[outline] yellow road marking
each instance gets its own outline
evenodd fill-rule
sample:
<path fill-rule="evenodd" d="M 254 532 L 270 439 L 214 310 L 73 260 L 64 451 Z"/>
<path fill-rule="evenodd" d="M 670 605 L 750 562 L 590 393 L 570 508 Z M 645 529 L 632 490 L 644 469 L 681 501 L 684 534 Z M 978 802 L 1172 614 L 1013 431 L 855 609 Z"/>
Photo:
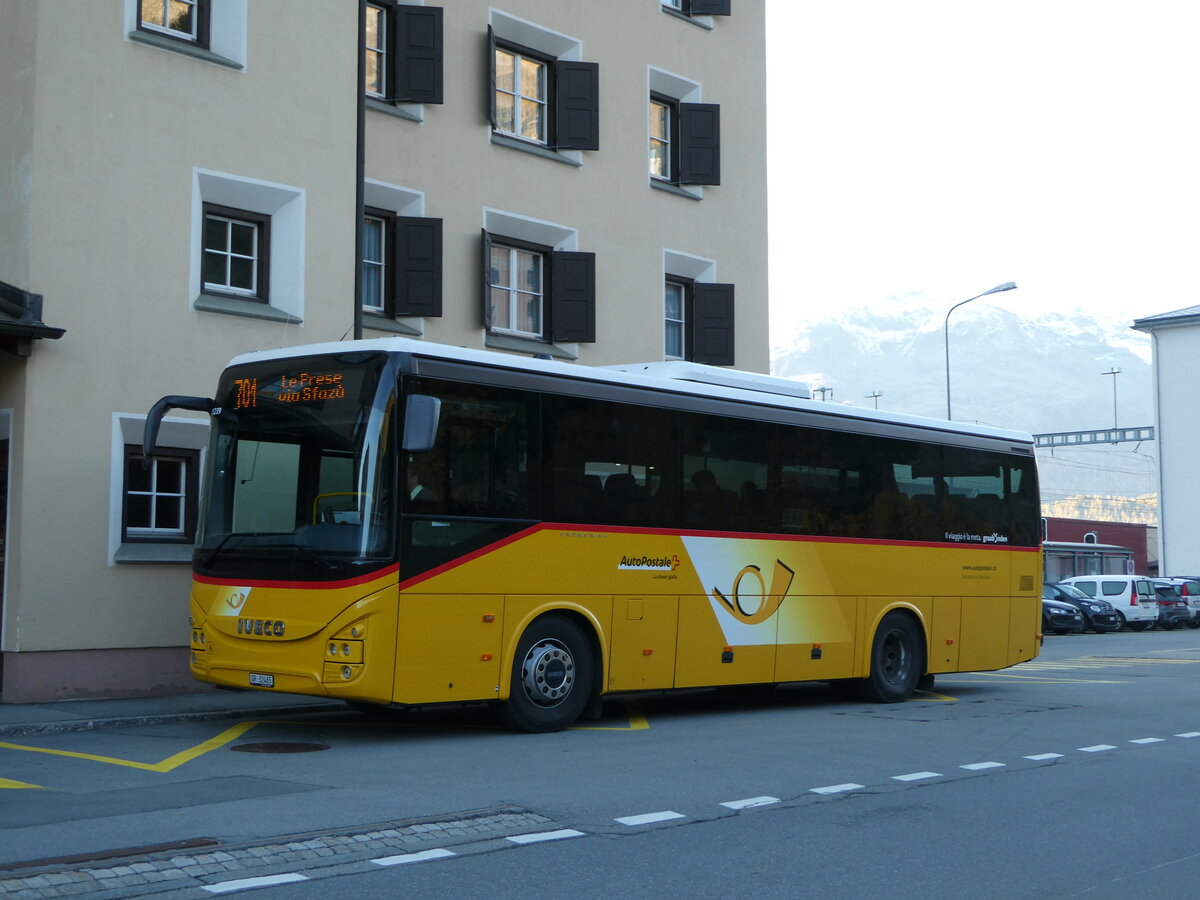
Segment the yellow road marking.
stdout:
<path fill-rule="evenodd" d="M 954 698 L 943 694 L 931 691 L 918 690 L 913 693 L 923 696 L 915 696 L 908 698 L 909 702 L 915 701 L 922 702 L 957 702 L 958 698 Z"/>
<path fill-rule="evenodd" d="M 45 789 L 40 786 L 11 779 L 0 778 L 0 789 Z"/>
<path fill-rule="evenodd" d="M 629 721 L 628 726 L 571 726 L 570 730 L 630 731 L 643 730 L 648 730 L 650 726 L 647 719 L 642 710 L 640 704 L 634 701 L 626 701 L 627 712 Z"/>
<path fill-rule="evenodd" d="M 157 763 L 151 763 L 72 751 L 0 742 L 0 748 L 61 756 L 162 773 L 168 772 L 199 756 L 225 745 L 234 740 L 256 725 L 262 724 L 258 721 L 246 721 L 230 727 L 216 736 L 196 746 L 172 755 Z"/>

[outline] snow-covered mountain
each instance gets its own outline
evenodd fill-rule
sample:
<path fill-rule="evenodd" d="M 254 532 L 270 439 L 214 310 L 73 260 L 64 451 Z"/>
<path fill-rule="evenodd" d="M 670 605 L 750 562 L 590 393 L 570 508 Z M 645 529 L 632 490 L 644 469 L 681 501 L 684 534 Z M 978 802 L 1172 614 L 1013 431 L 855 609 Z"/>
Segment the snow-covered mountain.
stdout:
<path fill-rule="evenodd" d="M 1001 307 L 978 302 L 953 312 L 949 327 L 952 418 L 1038 433 L 1112 428 L 1114 421 L 1114 378 L 1116 382 L 1116 423 L 1123 427 L 1154 425 L 1149 336 L 1129 329 L 1128 323 L 1105 322 L 1081 313 L 1021 317 Z M 814 319 L 773 350 L 773 373 L 825 388 L 826 401 L 940 418 L 946 417 L 945 309 L 934 309 L 921 297 L 901 297 L 887 304 L 844 312 L 835 319 Z M 1155 445 L 1124 443 L 1038 453 L 1045 514 L 1125 521 L 1154 522 Z M 1118 376 L 1102 374 L 1120 368 Z"/>
<path fill-rule="evenodd" d="M 956 311 L 951 318 L 949 339 L 952 413 L 955 420 L 974 421 L 1038 433 L 1105 428 L 1113 426 L 1113 382 L 1116 378 L 1118 425 L 1152 425 L 1150 339 L 1120 323 L 1105 323 L 1082 314 L 1070 316 L 1055 313 L 1026 319 L 1006 309 L 980 302 Z M 941 418 L 946 416 L 945 311 L 922 305 L 921 298 L 895 298 L 890 305 L 846 311 L 836 319 L 813 320 L 773 350 L 772 373 L 827 388 L 825 401 L 871 407 L 877 402 L 868 395 L 878 392 L 878 408 Z M 1102 375 L 1115 367 L 1122 371 L 1116 376 Z"/>

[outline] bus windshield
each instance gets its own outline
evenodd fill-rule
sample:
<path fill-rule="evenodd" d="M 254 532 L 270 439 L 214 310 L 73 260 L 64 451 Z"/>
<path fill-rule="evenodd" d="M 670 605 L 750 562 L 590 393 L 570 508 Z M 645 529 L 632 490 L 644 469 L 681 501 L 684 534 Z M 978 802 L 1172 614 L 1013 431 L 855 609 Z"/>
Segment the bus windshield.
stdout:
<path fill-rule="evenodd" d="M 214 403 L 216 409 L 206 469 L 207 499 L 194 558 L 196 573 L 224 577 L 331 581 L 356 576 L 394 557 L 392 425 L 395 377 L 382 378 L 388 367 L 384 354 L 356 353 L 267 361 L 234 367 L 224 373 Z"/>

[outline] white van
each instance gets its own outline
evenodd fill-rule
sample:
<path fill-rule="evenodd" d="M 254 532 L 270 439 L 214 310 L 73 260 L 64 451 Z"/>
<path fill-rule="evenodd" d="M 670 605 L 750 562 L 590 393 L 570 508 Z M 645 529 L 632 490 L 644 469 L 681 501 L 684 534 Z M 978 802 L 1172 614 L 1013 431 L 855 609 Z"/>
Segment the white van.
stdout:
<path fill-rule="evenodd" d="M 1144 631 L 1154 627 L 1158 616 L 1157 596 L 1153 582 L 1146 576 L 1090 575 L 1065 578 L 1061 583 L 1071 585 L 1092 597 L 1110 602 L 1121 619 L 1123 625 L 1127 624 L 1131 630 Z"/>

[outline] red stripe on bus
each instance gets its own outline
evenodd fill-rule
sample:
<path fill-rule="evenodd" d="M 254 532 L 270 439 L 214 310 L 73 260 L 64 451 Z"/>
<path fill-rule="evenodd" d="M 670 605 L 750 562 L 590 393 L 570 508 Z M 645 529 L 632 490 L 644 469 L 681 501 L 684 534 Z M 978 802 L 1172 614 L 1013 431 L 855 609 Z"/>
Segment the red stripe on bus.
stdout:
<path fill-rule="evenodd" d="M 207 585 L 307 590 L 336 589 L 356 586 L 394 574 L 399 571 L 399 564 L 392 564 L 384 568 L 352 578 L 338 581 L 255 580 L 244 580 L 193 575 L 193 581 Z"/>

